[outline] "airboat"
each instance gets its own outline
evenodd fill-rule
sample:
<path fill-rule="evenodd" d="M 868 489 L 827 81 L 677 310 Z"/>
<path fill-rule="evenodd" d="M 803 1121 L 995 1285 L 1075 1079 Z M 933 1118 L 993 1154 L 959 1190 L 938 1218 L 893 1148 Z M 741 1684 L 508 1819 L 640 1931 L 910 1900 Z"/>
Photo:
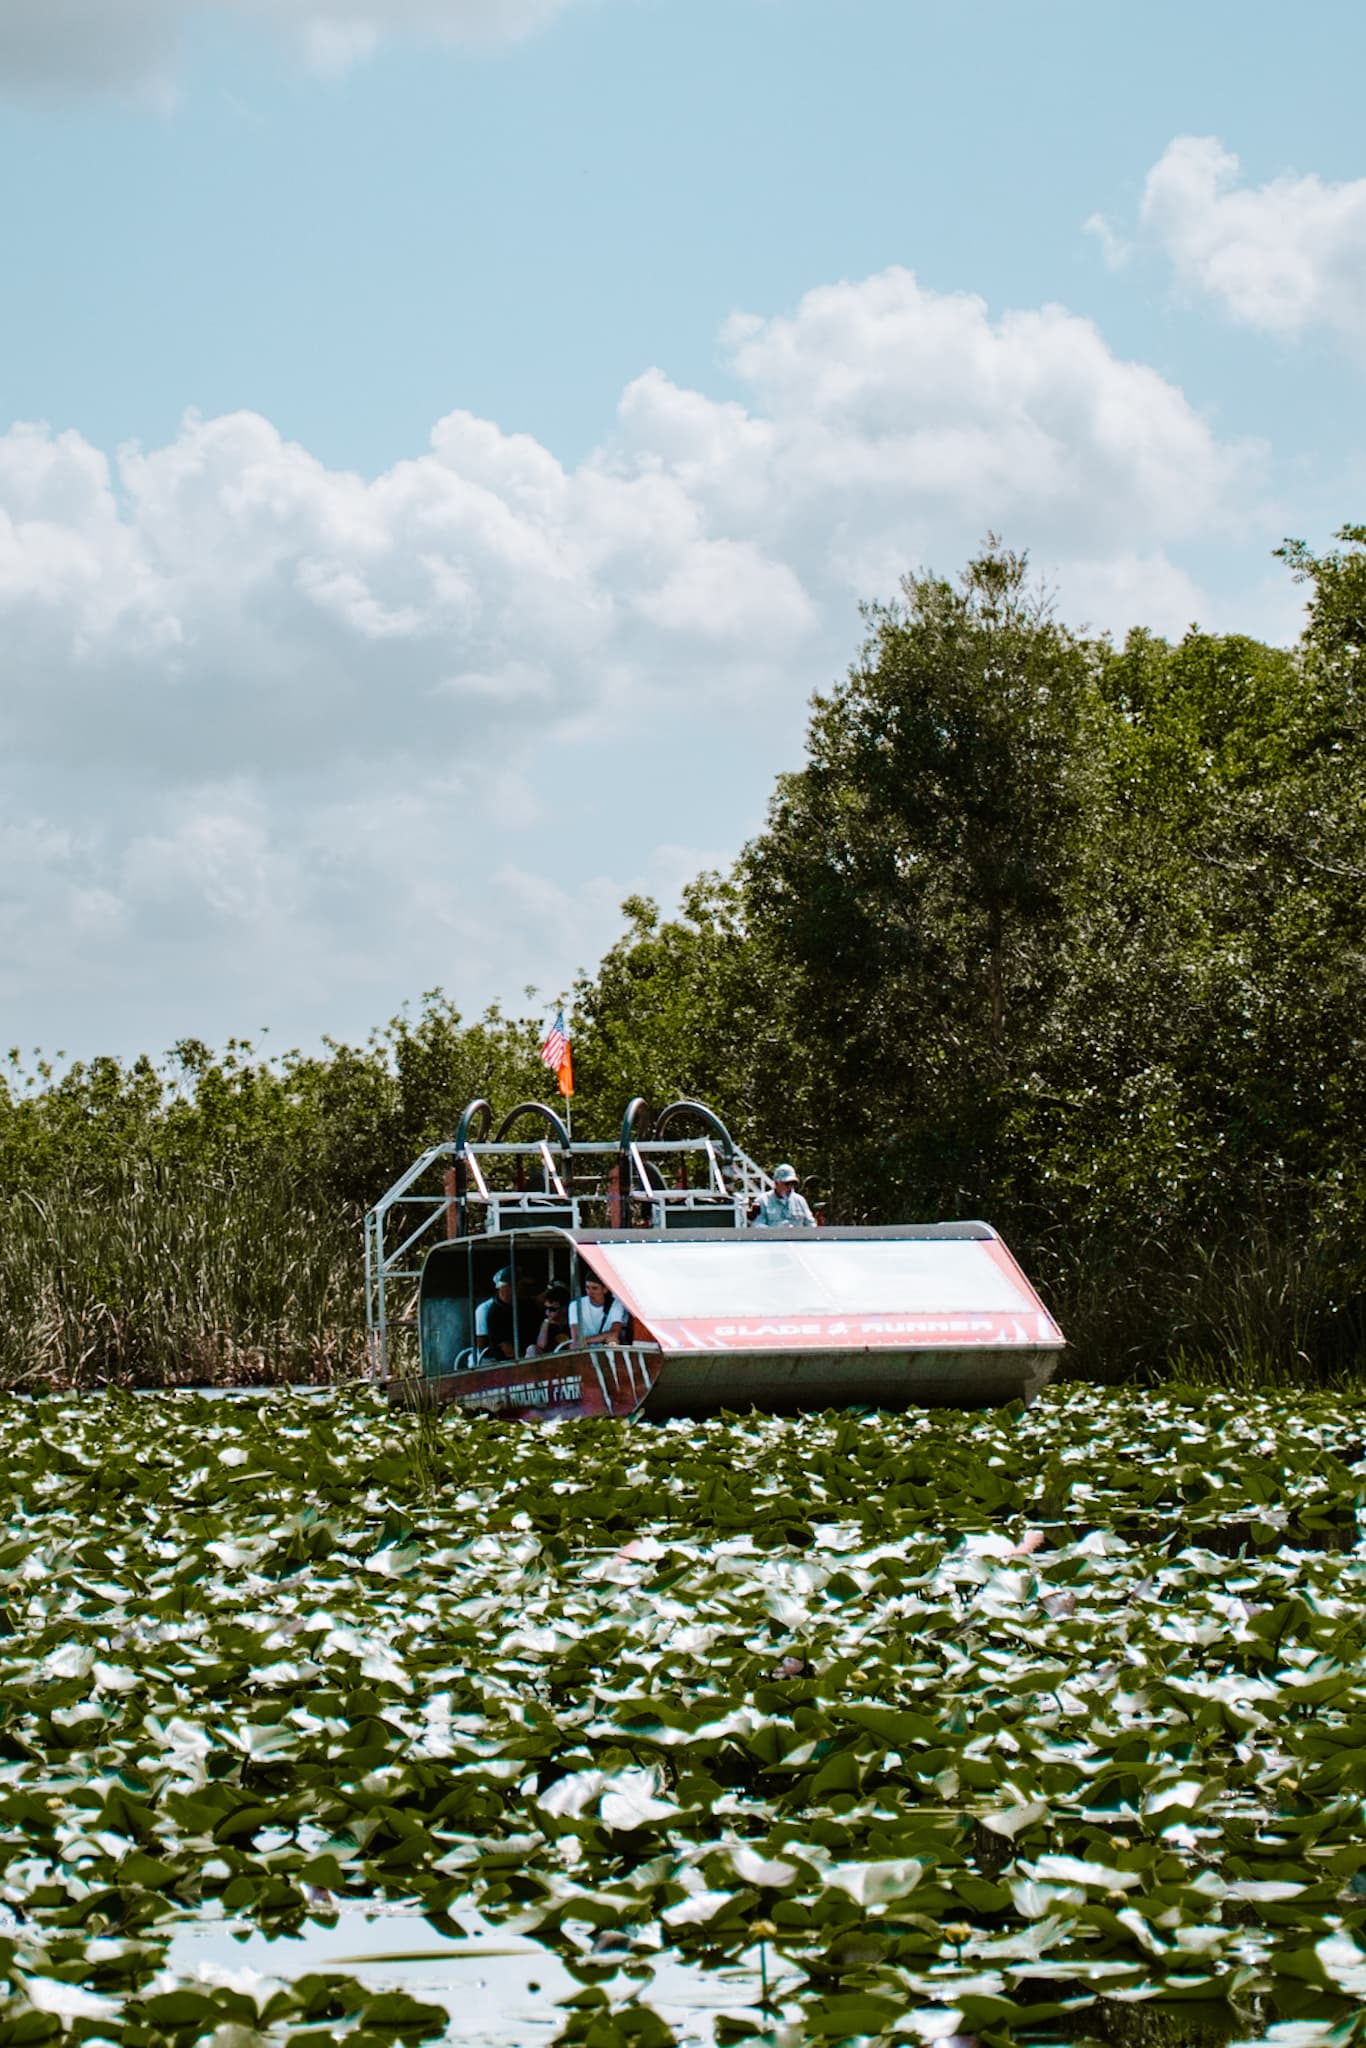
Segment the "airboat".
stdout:
<path fill-rule="evenodd" d="M 617 1142 L 579 1142 L 549 1105 L 520 1102 L 498 1124 L 486 1099 L 466 1106 L 453 1140 L 428 1149 L 366 1216 L 366 1314 L 372 1369 L 397 1406 L 456 1406 L 476 1414 L 541 1421 L 575 1417 L 701 1418 L 724 1410 L 787 1413 L 838 1406 L 983 1408 L 1031 1398 L 1051 1379 L 1065 1339 L 997 1232 L 981 1221 L 857 1227 L 753 1227 L 751 1220 L 775 1185 L 705 1103 L 679 1099 L 653 1118 L 640 1097 L 628 1104 Z M 541 1351 L 547 1293 L 578 1298 L 593 1279 L 621 1306 L 611 1331 Z M 504 1303 L 502 1356 L 489 1347 L 485 1307 L 498 1292 Z"/>

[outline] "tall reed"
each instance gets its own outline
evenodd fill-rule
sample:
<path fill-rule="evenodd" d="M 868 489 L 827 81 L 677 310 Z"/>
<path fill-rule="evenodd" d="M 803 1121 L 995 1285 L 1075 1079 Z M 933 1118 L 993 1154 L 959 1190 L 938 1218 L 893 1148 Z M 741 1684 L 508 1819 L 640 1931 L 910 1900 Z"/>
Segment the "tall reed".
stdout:
<path fill-rule="evenodd" d="M 247 1175 L 199 1172 L 134 1153 L 93 1183 L 0 1195 L 0 1384 L 12 1388 L 42 1384 L 78 1387 L 280 1379 L 326 1379 L 360 1370 L 364 1357 L 359 1215 L 318 1198 L 298 1174 L 267 1167 Z"/>
<path fill-rule="evenodd" d="M 1070 1340 L 1065 1370 L 1084 1379 L 1115 1383 L 1139 1376 L 1247 1389 L 1346 1384 L 1359 1377 L 1366 1354 L 1366 1303 L 1354 1286 L 1351 1247 L 1338 1227 L 1321 1225 L 1311 1217 L 1252 1206 L 1244 1217 L 1211 1216 L 1161 1238 L 1094 1233 L 1063 1242 L 1055 1232 L 1036 1247 L 1024 1236 L 1018 1244 L 1029 1270 L 1043 1282 Z"/>

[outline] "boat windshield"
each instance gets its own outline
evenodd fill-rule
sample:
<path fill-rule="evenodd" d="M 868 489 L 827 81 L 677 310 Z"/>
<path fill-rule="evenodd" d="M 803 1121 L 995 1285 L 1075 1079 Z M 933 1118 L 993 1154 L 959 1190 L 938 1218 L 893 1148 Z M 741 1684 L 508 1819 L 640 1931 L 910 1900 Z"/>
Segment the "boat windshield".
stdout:
<path fill-rule="evenodd" d="M 775 1242 L 756 1233 L 744 1239 L 712 1243 L 609 1243 L 582 1247 L 592 1264 L 667 1349 L 764 1344 L 778 1341 L 854 1343 L 1060 1341 L 1060 1334 L 998 1238 L 871 1239 L 863 1242 L 811 1236 Z"/>

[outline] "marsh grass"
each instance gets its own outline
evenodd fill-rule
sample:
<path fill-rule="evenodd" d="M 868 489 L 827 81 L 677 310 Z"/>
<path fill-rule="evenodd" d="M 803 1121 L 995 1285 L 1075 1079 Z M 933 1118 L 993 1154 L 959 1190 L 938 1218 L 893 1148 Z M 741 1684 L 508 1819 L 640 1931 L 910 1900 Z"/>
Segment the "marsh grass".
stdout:
<path fill-rule="evenodd" d="M 1195 1244 L 1189 1271 L 1175 1290 L 1173 1325 L 1181 1349 L 1198 1331 L 1214 1356 L 1236 1363 L 1243 1372 L 1255 1365 L 1262 1375 L 1258 1384 L 1290 1384 L 1318 1377 L 1325 1360 L 1325 1334 L 1336 1304 L 1332 1263 L 1322 1239 L 1309 1233 L 1295 1235 L 1256 1215 L 1239 1230 L 1201 1239 Z"/>
<path fill-rule="evenodd" d="M 244 1383 L 271 1380 L 327 1381 L 358 1372 L 364 1357 L 358 1216 L 316 1198 L 294 1175 L 267 1172 L 237 1177 L 200 1173 L 133 1154 L 94 1185 L 19 1191 L 0 1198 L 0 1383 L 10 1387 Z"/>
<path fill-rule="evenodd" d="M 1322 1366 L 1302 1357 L 1269 1356 L 1265 1353 L 1177 1349 L 1170 1357 L 1144 1376 L 1149 1383 L 1178 1398 L 1184 1389 L 1201 1396 L 1215 1390 L 1246 1394 L 1287 1393 L 1311 1388 L 1344 1396 L 1363 1390 L 1360 1375 L 1345 1367 Z"/>
<path fill-rule="evenodd" d="M 1257 1211 L 1241 1218 L 1212 1218 L 1197 1232 L 1119 1239 L 1104 1233 L 1059 1244 L 1055 1233 L 1033 1248 L 1025 1234 L 1015 1245 L 1032 1277 L 1040 1281 L 1070 1341 L 1062 1376 L 1107 1384 L 1180 1380 L 1247 1391 L 1255 1389 L 1348 1387 L 1360 1382 L 1366 1358 L 1366 1303 L 1352 1288 L 1350 1249 L 1331 1233 L 1296 1219 Z"/>

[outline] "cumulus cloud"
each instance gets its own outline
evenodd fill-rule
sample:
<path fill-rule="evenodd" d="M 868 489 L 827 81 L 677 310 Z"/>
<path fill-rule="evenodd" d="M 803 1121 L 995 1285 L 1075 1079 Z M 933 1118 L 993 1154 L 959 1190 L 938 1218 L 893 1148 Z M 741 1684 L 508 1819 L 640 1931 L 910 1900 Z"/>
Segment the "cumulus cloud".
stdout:
<path fill-rule="evenodd" d="M 219 15 L 263 23 L 293 44 L 307 61 L 326 71 L 343 70 L 367 57 L 382 39 L 411 36 L 450 42 L 487 42 L 520 38 L 545 24 L 573 0 L 238 0 L 7 0 L 0 8 L 0 85 L 13 91 L 118 90 L 159 98 L 171 90 L 184 31 L 195 17 Z"/>
<path fill-rule="evenodd" d="M 1360 349 L 1366 342 L 1366 178 L 1334 183 L 1312 174 L 1284 173 L 1257 187 L 1242 180 L 1240 159 L 1213 137 L 1182 136 L 1173 141 L 1147 176 L 1141 214 L 1142 229 L 1165 250 L 1182 284 L 1212 296 L 1239 322 L 1272 333 L 1295 337 L 1314 327 L 1328 329 Z"/>
<path fill-rule="evenodd" d="M 188 418 L 166 446 L 104 454 L 78 435 L 27 424 L 0 436 L 0 924 L 4 999 L 36 1014 L 46 990 L 49 1038 L 70 1041 L 69 1009 L 98 987 L 106 1028 L 166 1042 L 188 1030 L 217 1036 L 262 1014 L 297 1031 L 360 1028 L 412 989 L 443 981 L 467 1000 L 563 985 L 612 935 L 615 906 L 628 888 L 676 886 L 679 846 L 734 848 L 755 823 L 773 772 L 797 753 L 805 697 L 847 662 L 857 634 L 856 599 L 887 594 L 912 563 L 955 569 L 989 526 L 1035 551 L 1071 617 L 1179 631 L 1203 606 L 1182 546 L 1241 531 L 1257 492 L 1259 451 L 1222 441 L 1178 389 L 1147 366 L 1117 359 L 1092 324 L 1056 307 L 993 316 L 980 298 L 927 292 L 908 271 L 815 290 L 787 317 L 732 320 L 724 341 L 740 397 L 714 400 L 651 369 L 631 384 L 599 449 L 571 468 L 534 440 L 457 411 L 436 424 L 428 448 L 371 479 L 329 467 L 256 414 Z"/>

